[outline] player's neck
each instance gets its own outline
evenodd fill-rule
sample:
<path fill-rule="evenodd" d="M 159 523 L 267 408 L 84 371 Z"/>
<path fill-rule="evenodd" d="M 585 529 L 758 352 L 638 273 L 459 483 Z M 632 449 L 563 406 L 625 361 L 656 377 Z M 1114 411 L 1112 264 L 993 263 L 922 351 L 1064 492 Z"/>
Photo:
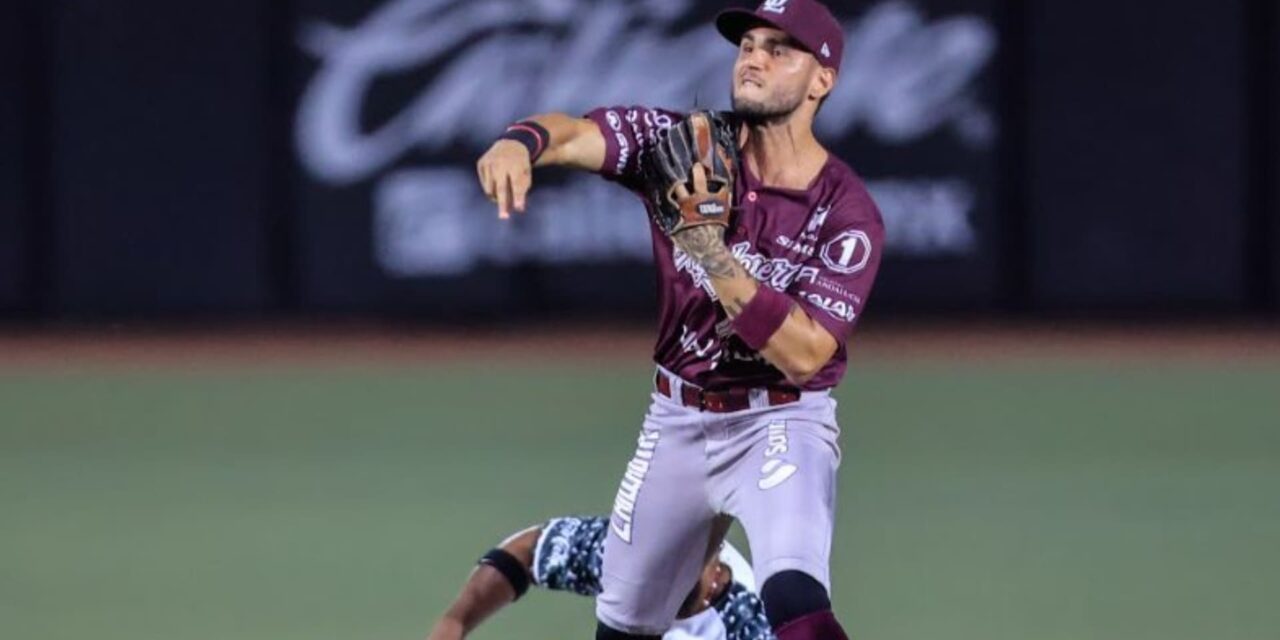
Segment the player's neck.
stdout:
<path fill-rule="evenodd" d="M 810 127 L 793 119 L 786 122 L 749 125 L 743 151 L 744 161 L 748 162 L 752 172 L 765 186 L 799 190 L 807 189 L 825 166 L 828 156 L 827 152 L 815 138 Z"/>

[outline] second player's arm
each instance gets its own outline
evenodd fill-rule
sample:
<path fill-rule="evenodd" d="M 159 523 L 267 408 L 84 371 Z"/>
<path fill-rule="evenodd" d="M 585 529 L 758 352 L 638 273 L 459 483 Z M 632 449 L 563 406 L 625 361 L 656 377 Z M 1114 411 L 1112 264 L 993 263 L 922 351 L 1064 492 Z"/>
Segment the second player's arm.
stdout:
<path fill-rule="evenodd" d="M 550 136 L 545 149 L 535 163 L 531 162 L 530 151 L 518 141 L 500 140 L 493 144 L 477 163 L 478 177 L 487 197 L 497 204 L 500 218 L 507 218 L 511 211 L 523 212 L 526 207 L 527 195 L 532 185 L 532 171 L 534 167 L 559 166 L 587 171 L 598 172 L 604 163 L 606 155 L 606 143 L 599 127 L 592 120 L 556 113 L 533 116 L 524 120 L 535 122 L 546 130 Z"/>
<path fill-rule="evenodd" d="M 837 341 L 826 328 L 814 321 L 794 300 L 787 317 L 760 352 L 763 357 L 782 372 L 792 383 L 801 386 L 811 379 L 831 360 L 838 348 Z M 760 285 L 731 253 L 725 243 L 723 228 L 713 225 L 706 225 L 681 231 L 674 239 L 675 243 L 703 267 L 722 305 L 730 319 L 737 318 L 756 295 Z"/>
<path fill-rule="evenodd" d="M 511 583 L 495 568 L 482 564 L 474 570 L 459 595 L 436 623 L 427 640 L 462 640 L 485 620 L 516 600 L 516 593 Z M 532 565 L 534 552 L 541 531 L 541 527 L 534 527 L 511 536 L 498 547 L 515 557 L 526 569 Z"/>

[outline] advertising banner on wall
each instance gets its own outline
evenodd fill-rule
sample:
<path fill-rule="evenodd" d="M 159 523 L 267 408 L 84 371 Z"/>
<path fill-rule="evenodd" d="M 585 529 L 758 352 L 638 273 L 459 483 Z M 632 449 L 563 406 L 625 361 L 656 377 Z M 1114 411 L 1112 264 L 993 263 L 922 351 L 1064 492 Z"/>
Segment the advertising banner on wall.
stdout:
<path fill-rule="evenodd" d="M 30 202 L 26 182 L 26 141 L 23 133 L 29 125 L 25 120 L 25 104 L 28 96 L 23 87 L 24 81 L 22 47 L 24 42 L 21 15 L 18 7 L 13 2 L 0 6 L 0 194 L 5 194 L 0 200 L 0 312 L 19 309 L 24 306 L 24 289 L 28 275 L 26 243 L 28 239 L 26 222 L 30 217 L 27 207 Z"/>
<path fill-rule="evenodd" d="M 1030 12 L 1033 38 L 1028 65 L 1039 72 L 1030 73 L 1029 155 L 1033 272 L 1036 307 L 1073 312 L 1154 307 L 1238 309 L 1245 299 L 1248 198 L 1247 192 L 1249 124 L 1246 118 L 1245 3 L 1238 1 L 1215 3 L 1213 12 L 1194 2 L 1164 2 L 1156 12 L 1146 5 L 1089 0 L 1066 4 L 1037 3 Z M 1168 47 L 1169 42 L 1195 41 L 1195 47 Z M 1089 46 L 1081 47 L 1081 32 L 1090 33 Z"/>
<path fill-rule="evenodd" d="M 322 309 L 413 310 L 435 316 L 486 311 L 567 309 L 624 313 L 649 307 L 652 252 L 644 209 L 632 194 L 595 176 L 554 171 L 536 173 L 528 214 L 501 223 L 477 183 L 474 163 L 507 124 L 532 114 L 556 111 L 579 115 L 597 106 L 640 105 L 680 110 L 702 107 L 726 108 L 735 49 L 715 32 L 711 19 L 729 3 L 685 0 L 298 0 L 295 130 L 298 266 L 304 303 Z M 1002 207 L 998 150 L 1001 138 L 997 66 L 1000 50 L 993 0 L 882 0 L 860 4 L 860 13 L 840 13 L 848 41 L 841 77 L 817 124 L 819 138 L 864 176 L 886 219 L 888 250 L 876 298 L 884 305 L 984 308 L 999 296 Z"/>
<path fill-rule="evenodd" d="M 1270 174 L 1266 181 L 1271 190 L 1270 200 L 1271 214 L 1271 234 L 1270 252 L 1272 264 L 1271 283 L 1274 289 L 1270 301 L 1273 308 L 1280 308 L 1280 10 L 1275 9 L 1271 11 L 1272 23 L 1270 31 L 1271 37 L 1271 55 L 1272 55 L 1270 79 L 1270 129 L 1272 150 L 1270 156 Z"/>
<path fill-rule="evenodd" d="M 107 315 L 250 313 L 266 308 L 271 294 L 269 287 L 266 197 L 269 186 L 266 72 L 267 31 L 263 8 L 254 3 L 175 3 L 164 0 L 139 0 L 118 6 L 95 3 L 51 3 L 58 35 L 48 44 L 53 67 L 49 117 L 55 128 L 50 149 L 51 244 L 55 247 L 49 295 L 54 312 L 76 317 Z"/>

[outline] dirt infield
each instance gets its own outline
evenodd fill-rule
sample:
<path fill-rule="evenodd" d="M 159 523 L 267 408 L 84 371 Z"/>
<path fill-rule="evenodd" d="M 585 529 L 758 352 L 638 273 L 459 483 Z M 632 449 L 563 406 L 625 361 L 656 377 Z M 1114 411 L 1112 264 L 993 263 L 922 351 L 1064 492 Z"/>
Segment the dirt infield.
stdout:
<path fill-rule="evenodd" d="M 651 330 L 597 328 L 484 330 L 380 328 L 366 327 L 275 327 L 145 330 L 133 329 L 12 331 L 0 334 L 0 371 L 15 373 L 32 370 L 98 368 L 194 369 L 265 366 L 410 366 L 426 364 L 524 362 L 601 363 L 648 359 L 652 337 Z M 1115 325 L 1013 325 L 973 324 L 960 326 L 916 325 L 869 328 L 860 332 L 854 342 L 855 358 L 862 361 L 924 361 L 951 362 L 1021 360 L 1050 358 L 1113 361 L 1182 360 L 1237 361 L 1280 364 L 1280 325 L 1129 326 Z"/>

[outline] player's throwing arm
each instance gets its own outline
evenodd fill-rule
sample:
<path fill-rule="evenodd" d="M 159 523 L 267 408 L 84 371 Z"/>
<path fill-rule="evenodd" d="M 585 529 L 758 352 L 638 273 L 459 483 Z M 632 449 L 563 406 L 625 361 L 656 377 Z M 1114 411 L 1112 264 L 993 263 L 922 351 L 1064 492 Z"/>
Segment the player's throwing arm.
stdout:
<path fill-rule="evenodd" d="M 499 218 L 508 219 L 512 211 L 523 213 L 526 209 L 528 193 L 532 187 L 533 168 L 543 166 L 561 166 L 589 171 L 598 171 L 605 159 L 605 141 L 598 127 L 591 120 L 570 117 L 564 114 L 544 114 L 511 125 L 480 159 L 477 164 L 478 179 L 487 197 L 497 205 Z"/>

